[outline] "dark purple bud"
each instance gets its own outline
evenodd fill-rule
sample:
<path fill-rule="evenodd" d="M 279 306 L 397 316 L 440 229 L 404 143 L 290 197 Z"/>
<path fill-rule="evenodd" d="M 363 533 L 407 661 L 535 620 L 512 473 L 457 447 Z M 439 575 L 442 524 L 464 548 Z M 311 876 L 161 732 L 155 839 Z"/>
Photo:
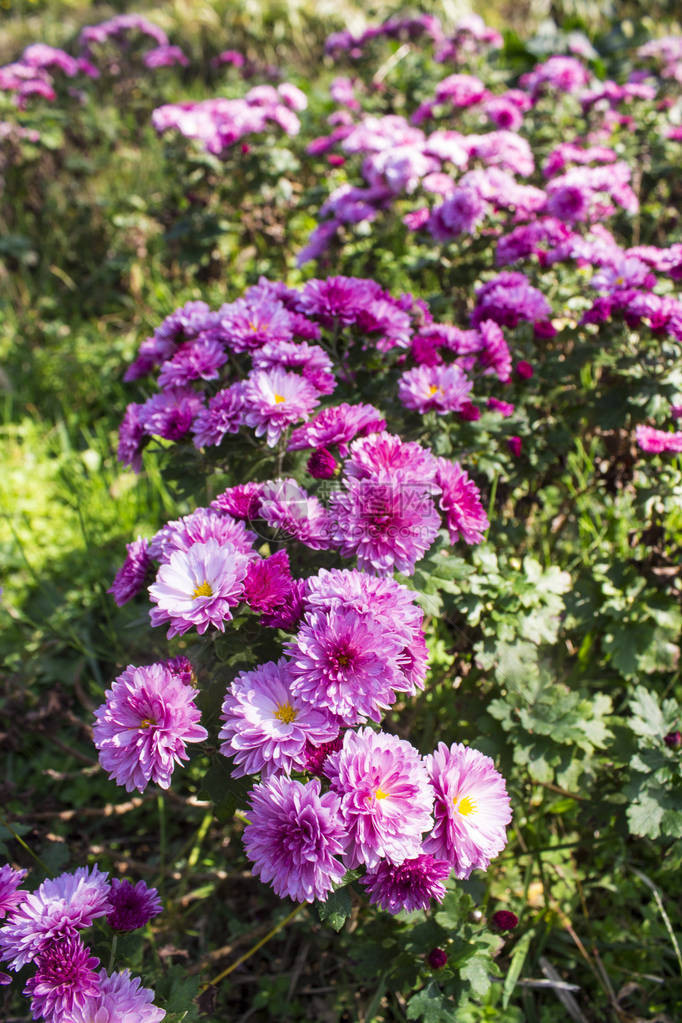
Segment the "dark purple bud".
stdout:
<path fill-rule="evenodd" d="M 520 360 L 517 364 L 515 368 L 518 376 L 522 379 L 526 380 L 532 378 L 534 373 L 532 365 L 528 362 L 524 360 Z"/>
<path fill-rule="evenodd" d="M 507 440 L 507 447 L 514 457 L 520 457 L 522 448 L 522 442 L 520 436 L 510 436 Z"/>
<path fill-rule="evenodd" d="M 432 969 L 436 970 L 442 968 L 447 962 L 447 954 L 443 949 L 437 948 L 433 948 L 429 953 L 427 957 L 428 962 Z"/>
<path fill-rule="evenodd" d="M 465 401 L 458 411 L 458 416 L 465 421 L 477 421 L 480 417 L 481 413 L 479 408 L 469 401 Z"/>
<path fill-rule="evenodd" d="M 307 469 L 311 476 L 317 479 L 329 479 L 334 477 L 337 467 L 337 461 L 328 449 L 323 448 L 313 452 L 310 457 L 307 464 Z"/>
<path fill-rule="evenodd" d="M 671 732 L 664 736 L 663 742 L 671 749 L 679 749 L 682 745 L 682 734 L 678 729 L 677 731 Z"/>
<path fill-rule="evenodd" d="M 519 921 L 515 913 L 507 910 L 498 910 L 493 915 L 491 919 L 492 925 L 497 929 L 503 931 L 514 930 L 517 926 Z"/>

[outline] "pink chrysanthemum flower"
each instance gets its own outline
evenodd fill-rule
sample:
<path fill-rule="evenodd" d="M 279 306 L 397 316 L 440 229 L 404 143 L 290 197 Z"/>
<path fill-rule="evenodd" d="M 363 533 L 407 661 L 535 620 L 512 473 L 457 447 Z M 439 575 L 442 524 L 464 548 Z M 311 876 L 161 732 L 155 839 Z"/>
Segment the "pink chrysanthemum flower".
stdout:
<path fill-rule="evenodd" d="M 355 440 L 350 447 L 350 455 L 344 465 L 344 472 L 347 477 L 358 480 L 368 480 L 392 484 L 403 482 L 428 490 L 434 479 L 436 468 L 435 458 L 430 450 L 423 448 L 418 442 L 405 442 L 398 436 L 384 431 Z"/>
<path fill-rule="evenodd" d="M 0 921 L 9 912 L 13 912 L 19 905 L 27 893 L 19 888 L 27 873 L 27 869 L 15 869 L 6 863 L 0 869 Z"/>
<path fill-rule="evenodd" d="M 415 564 L 427 551 L 437 536 L 440 526 L 440 518 L 430 497 L 430 489 L 411 481 L 397 482 L 376 482 L 365 479 L 350 482 L 345 490 L 334 491 L 330 496 L 331 540 L 343 557 L 357 557 L 358 568 L 379 574 L 391 574 L 395 569 L 407 575 L 414 573 Z"/>
<path fill-rule="evenodd" d="M 307 740 L 316 745 L 334 740 L 340 728 L 331 715 L 302 701 L 292 692 L 290 664 L 283 658 L 276 662 L 268 662 L 251 671 L 239 673 L 228 689 L 222 705 L 221 718 L 223 725 L 219 733 L 221 754 L 234 759 L 233 776 L 238 777 L 261 772 L 264 778 L 275 772 L 290 772 L 292 768 L 301 767 Z"/>
<path fill-rule="evenodd" d="M 336 606 L 328 612 L 308 612 L 294 639 L 285 647 L 291 659 L 291 689 L 294 694 L 311 706 L 324 708 L 345 724 L 353 725 L 370 718 L 380 722 L 383 711 L 395 702 L 395 687 L 401 685 L 398 662 L 402 644 L 397 637 L 375 620 L 361 615 L 351 609 Z"/>
<path fill-rule="evenodd" d="M 287 427 L 298 420 L 305 419 L 319 402 L 320 394 L 316 387 L 303 377 L 279 368 L 268 370 L 257 370 L 252 372 L 243 384 L 244 404 L 244 423 L 255 429 L 256 437 L 265 434 L 268 446 L 273 447 Z"/>
<path fill-rule="evenodd" d="M 292 478 L 264 482 L 261 487 L 260 515 L 274 530 L 279 530 L 314 550 L 328 549 L 331 545 L 330 538 L 330 522 L 328 512 L 317 498 L 309 494 Z"/>
<path fill-rule="evenodd" d="M 364 863 L 370 869 L 375 868 L 383 858 L 397 865 L 422 853 L 422 833 L 432 827 L 433 792 L 429 783 L 427 771 L 417 750 L 407 741 L 390 734 L 364 728 L 346 733 L 342 750 L 327 757 L 324 771 L 330 779 L 332 790 L 341 797 L 340 812 L 345 823 L 350 842 L 346 863 L 351 868 Z"/>
<path fill-rule="evenodd" d="M 293 581 L 290 570 L 288 553 L 284 550 L 280 550 L 270 557 L 252 559 L 249 564 L 244 583 L 244 600 L 254 611 L 267 612 L 273 610 L 285 600 L 293 588 Z"/>
<path fill-rule="evenodd" d="M 244 398 L 242 384 L 238 382 L 220 391 L 209 400 L 208 407 L 199 411 L 192 425 L 192 432 L 194 436 L 194 445 L 198 448 L 220 445 L 227 433 L 234 434 L 238 432 L 243 422 Z"/>
<path fill-rule="evenodd" d="M 489 527 L 489 521 L 481 502 L 479 489 L 457 462 L 451 462 L 444 458 L 438 458 L 437 482 L 442 491 L 439 504 L 446 517 L 451 543 L 455 543 L 461 538 L 466 544 L 477 544 L 482 542 Z"/>
<path fill-rule="evenodd" d="M 96 722 L 92 731 L 101 765 L 118 785 L 125 785 L 127 791 L 143 791 L 151 779 L 165 789 L 169 787 L 175 764 L 187 760 L 186 743 L 205 741 L 208 732 L 199 724 L 200 712 L 195 704 L 196 690 L 186 684 L 163 663 L 137 667 L 130 665 L 114 682 L 111 689 L 106 691 L 106 702 L 95 711 Z"/>
<path fill-rule="evenodd" d="M 428 909 L 433 899 L 441 903 L 446 893 L 444 882 L 450 874 L 451 866 L 447 861 L 437 859 L 427 854 L 421 854 L 396 866 L 384 860 L 360 879 L 360 883 L 367 889 L 371 903 L 393 914 L 405 911 L 424 910 Z"/>
<path fill-rule="evenodd" d="M 249 823 L 244 830 L 243 840 L 247 855 L 254 865 L 253 873 L 265 883 L 270 883 L 277 896 L 290 898 L 297 902 L 324 900 L 335 884 L 339 884 L 345 873 L 345 868 L 337 857 L 342 856 L 346 843 L 345 826 L 339 815 L 339 796 L 329 792 L 321 796 L 319 779 L 313 779 L 304 784 L 283 776 L 275 776 L 266 782 L 255 786 L 250 797 Z"/>
<path fill-rule="evenodd" d="M 660 430 L 644 425 L 637 425 L 635 432 L 636 441 L 640 449 L 648 453 L 661 453 L 666 451 L 677 452 L 682 452 L 682 432 L 671 432 Z"/>
<path fill-rule="evenodd" d="M 228 513 L 238 520 L 251 520 L 257 518 L 260 512 L 261 490 L 261 484 L 254 481 L 228 488 L 215 498 L 210 507 Z"/>
<path fill-rule="evenodd" d="M 95 971 L 100 962 L 83 943 L 79 935 L 66 935 L 51 943 L 36 957 L 38 968 L 36 974 L 28 980 L 23 993 L 31 999 L 32 1018 L 36 1020 L 42 1018 L 54 1023 L 70 1023 L 75 1012 L 83 1008 L 87 998 L 99 994 L 99 981 Z"/>
<path fill-rule="evenodd" d="M 165 1011 L 153 1004 L 154 991 L 141 987 L 141 979 L 131 977 L 129 969 L 108 975 L 103 968 L 98 974 L 99 984 L 99 994 L 87 998 L 82 1008 L 75 1009 L 68 1023 L 159 1023 L 166 1015 Z"/>
<path fill-rule="evenodd" d="M 149 888 L 142 879 L 134 885 L 129 880 L 125 879 L 113 879 L 109 899 L 113 908 L 107 916 L 107 921 L 114 930 L 121 932 L 131 931 L 141 928 L 150 920 L 162 912 L 162 904 L 156 888 Z"/>
<path fill-rule="evenodd" d="M 139 537 L 135 541 L 126 545 L 127 555 L 124 563 L 107 592 L 112 594 L 117 605 L 121 607 L 143 589 L 146 578 L 152 564 L 152 560 L 149 551 L 149 540 Z"/>
<path fill-rule="evenodd" d="M 433 410 L 440 414 L 452 411 L 459 411 L 467 400 L 473 385 L 458 365 L 439 365 L 431 366 L 421 365 L 403 373 L 398 382 L 398 398 L 408 408 L 414 409 L 421 413 Z"/>
<path fill-rule="evenodd" d="M 353 609 L 357 614 L 379 624 L 384 631 L 395 636 L 402 648 L 396 659 L 402 679 L 398 675 L 391 684 L 395 690 L 411 694 L 424 687 L 428 658 L 422 626 L 424 611 L 414 602 L 414 592 L 390 577 L 380 578 L 355 570 L 322 569 L 317 575 L 307 580 L 306 607 L 318 611 L 329 611 L 333 608 Z"/>
<path fill-rule="evenodd" d="M 487 869 L 491 860 L 501 852 L 507 842 L 506 826 L 511 820 L 510 803 L 503 778 L 495 768 L 492 759 L 469 747 L 453 743 L 449 748 L 443 743 L 439 743 L 437 750 L 424 759 L 435 791 L 435 826 L 424 842 L 424 850 L 451 863 L 458 879 L 468 878 L 474 869 Z"/>
<path fill-rule="evenodd" d="M 168 521 L 153 537 L 149 546 L 149 553 L 152 558 L 161 561 L 169 561 L 172 554 L 176 551 L 187 551 L 195 544 L 215 540 L 220 546 L 231 544 L 242 554 L 253 556 L 253 543 L 256 538 L 256 534 L 247 529 L 242 522 L 213 508 L 209 509 L 201 507 L 178 520 Z"/>
<path fill-rule="evenodd" d="M 374 406 L 366 404 L 349 405 L 346 403 L 323 409 L 308 423 L 296 428 L 292 433 L 287 450 L 299 450 L 309 448 L 320 449 L 338 445 L 341 455 L 346 454 L 347 444 L 357 436 L 384 430 L 386 425 L 385 420 Z"/>
<path fill-rule="evenodd" d="M 110 910 L 108 876 L 96 866 L 79 868 L 73 873 L 64 873 L 53 879 L 46 879 L 34 893 L 27 893 L 0 932 L 0 958 L 8 962 L 15 972 L 34 959 L 53 942 L 66 936 L 75 936 L 79 930 L 89 927 L 95 918 L 105 915 Z"/>
<path fill-rule="evenodd" d="M 232 618 L 231 609 L 242 600 L 244 578 L 250 560 L 231 543 L 220 544 L 213 538 L 204 543 L 195 543 L 186 551 L 174 551 L 167 563 L 160 565 L 156 582 L 149 587 L 150 598 L 159 606 L 150 610 L 151 625 L 155 626 L 169 622 L 168 638 L 182 634 L 194 627 L 202 635 L 210 625 L 224 632 L 224 623 Z"/>

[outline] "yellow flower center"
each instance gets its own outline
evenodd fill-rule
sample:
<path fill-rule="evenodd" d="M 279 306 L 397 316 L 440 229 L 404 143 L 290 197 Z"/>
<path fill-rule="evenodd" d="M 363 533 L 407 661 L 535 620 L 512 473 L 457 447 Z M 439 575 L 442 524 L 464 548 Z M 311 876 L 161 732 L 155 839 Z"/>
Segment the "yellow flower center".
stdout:
<path fill-rule="evenodd" d="M 379 788 L 378 787 L 375 794 L 375 798 L 378 800 L 387 798 L 389 794 L 383 791 Z"/>
<path fill-rule="evenodd" d="M 430 385 L 429 388 L 429 395 L 433 395 L 439 391 L 441 391 L 441 388 L 437 385 Z"/>
<path fill-rule="evenodd" d="M 473 800 L 469 796 L 464 796 L 457 806 L 457 799 L 453 800 L 456 810 L 464 816 L 467 816 L 478 811 Z"/>
<path fill-rule="evenodd" d="M 292 707 L 291 703 L 287 702 L 278 705 L 274 715 L 277 719 L 284 723 L 290 723 L 296 720 L 298 712 Z"/>
<path fill-rule="evenodd" d="M 275 393 L 274 395 L 275 403 L 279 404 L 285 402 L 285 396 L 281 395 L 282 394 Z"/>
<path fill-rule="evenodd" d="M 141 720 L 139 728 L 146 729 L 156 724 L 153 718 L 145 718 Z"/>
<path fill-rule="evenodd" d="M 616 284 L 619 285 L 625 284 L 624 283 L 624 277 L 620 276 L 616 279 Z"/>
<path fill-rule="evenodd" d="M 209 597 L 213 595 L 213 592 L 211 586 L 208 581 L 204 581 L 204 582 L 196 586 L 192 594 L 192 599 L 196 599 L 200 597 Z"/>

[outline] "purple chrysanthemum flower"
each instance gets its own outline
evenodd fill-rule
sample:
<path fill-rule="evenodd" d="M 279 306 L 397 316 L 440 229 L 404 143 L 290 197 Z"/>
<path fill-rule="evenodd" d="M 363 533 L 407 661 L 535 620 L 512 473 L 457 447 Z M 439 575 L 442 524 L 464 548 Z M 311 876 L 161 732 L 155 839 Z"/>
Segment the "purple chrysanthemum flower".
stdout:
<path fill-rule="evenodd" d="M 393 914 L 403 911 L 425 910 L 429 908 L 432 898 L 441 903 L 446 893 L 443 882 L 450 875 L 451 866 L 447 861 L 437 859 L 427 854 L 422 854 L 414 858 L 403 861 L 398 867 L 386 861 L 382 861 L 359 881 L 368 891 L 371 903 Z"/>
<path fill-rule="evenodd" d="M 315 611 L 307 613 L 294 639 L 289 642 L 286 648 L 291 660 L 291 691 L 312 707 L 324 708 L 347 725 L 353 725 L 370 718 L 380 722 L 383 713 L 395 700 L 395 687 L 401 683 L 397 659 L 403 647 L 398 637 L 373 619 L 359 614 L 354 609 L 335 606 L 329 612 Z"/>
<path fill-rule="evenodd" d="M 440 414 L 452 411 L 459 411 L 465 403 L 472 388 L 472 384 L 460 367 L 456 365 L 446 366 L 442 365 L 430 366 L 423 365 L 414 368 L 402 374 L 398 384 L 398 398 L 408 408 L 414 409 L 421 413 L 433 410 Z"/>
<path fill-rule="evenodd" d="M 510 802 L 506 790 L 504 779 L 495 768 L 492 759 L 469 747 L 454 743 L 448 748 L 442 741 L 435 752 L 424 759 L 435 791 L 435 826 L 424 842 L 424 850 L 451 863 L 458 879 L 468 878 L 474 869 L 487 869 L 492 858 L 499 854 L 506 844 L 506 826 L 511 820 Z"/>
<path fill-rule="evenodd" d="M 393 484 L 400 482 L 413 485 L 427 492 L 434 480 L 436 465 L 433 453 L 416 442 L 405 442 L 398 436 L 384 431 L 353 441 L 350 450 L 350 456 L 344 464 L 344 472 L 346 476 L 359 481 L 365 480 Z"/>
<path fill-rule="evenodd" d="M 31 1009 L 33 1020 L 44 1018 L 53 1023 L 70 1023 L 74 1013 L 83 1007 L 85 1000 L 90 996 L 96 996 L 99 991 L 99 981 L 95 971 L 100 962 L 84 944 L 79 935 L 66 935 L 50 944 L 36 956 L 37 973 L 27 981 L 23 994 L 31 999 Z"/>
<path fill-rule="evenodd" d="M 396 660 L 404 679 L 393 679 L 393 689 L 413 694 L 416 688 L 424 688 L 428 656 L 422 627 L 423 611 L 414 601 L 414 592 L 390 577 L 380 578 L 355 570 L 322 569 L 317 575 L 307 580 L 306 606 L 308 610 L 329 611 L 333 608 L 353 609 L 356 613 L 381 626 L 383 630 L 395 636 L 402 648 Z"/>
<path fill-rule="evenodd" d="M 129 969 L 108 975 L 103 968 L 99 973 L 99 994 L 86 999 L 83 1007 L 74 1011 L 68 1023 L 159 1023 L 166 1015 L 165 1011 L 153 1004 L 154 991 L 141 987 L 141 979 L 131 977 Z"/>
<path fill-rule="evenodd" d="M 145 433 L 171 440 L 178 440 L 190 430 L 194 418 L 202 407 L 202 397 L 188 388 L 175 388 L 151 397 L 142 407 L 139 414 Z"/>
<path fill-rule="evenodd" d="M 504 271 L 496 277 L 479 288 L 476 293 L 477 303 L 471 317 L 472 326 L 477 326 L 487 319 L 493 320 L 501 326 L 515 327 L 521 319 L 536 323 L 542 323 L 547 321 L 551 315 L 551 308 L 545 296 L 537 289 L 531 286 L 524 274 L 516 271 Z"/>
<path fill-rule="evenodd" d="M 338 733 L 339 726 L 332 716 L 323 710 L 312 707 L 293 694 L 290 664 L 283 658 L 276 662 L 268 662 L 251 671 L 239 673 L 228 689 L 222 705 L 221 718 L 223 724 L 218 737 L 223 740 L 220 749 L 224 756 L 233 758 L 235 777 L 261 772 L 263 777 L 301 767 L 307 740 L 316 745 L 333 740 Z"/>
<path fill-rule="evenodd" d="M 336 752 L 342 748 L 343 742 L 343 732 L 340 732 L 334 740 L 317 746 L 307 742 L 303 755 L 303 766 L 304 770 L 311 774 L 319 776 L 324 776 L 324 766 L 326 759 L 331 753 Z"/>
<path fill-rule="evenodd" d="M 432 236 L 436 241 L 445 243 L 465 232 L 470 234 L 485 216 L 486 204 L 476 190 L 462 187 L 455 189 L 441 205 L 434 208 L 427 223 L 427 227 Z"/>
<path fill-rule="evenodd" d="M 149 540 L 139 537 L 135 541 L 126 545 L 127 555 L 124 563 L 107 592 L 112 594 L 117 605 L 121 607 L 143 589 L 148 574 L 152 564 L 152 560 L 149 553 Z"/>
<path fill-rule="evenodd" d="M 204 543 L 212 539 L 222 546 L 227 543 L 231 544 L 242 554 L 252 557 L 255 534 L 246 528 L 243 523 L 215 509 L 198 508 L 193 512 L 179 519 L 170 521 L 155 534 L 150 543 L 149 553 L 152 558 L 161 561 L 168 561 L 175 551 L 188 551 L 195 543 Z"/>
<path fill-rule="evenodd" d="M 241 601 L 243 593 L 243 582 L 250 559 L 229 542 L 220 543 L 210 538 L 206 543 L 195 543 L 186 551 L 174 551 L 167 563 L 160 566 L 155 583 L 149 587 L 150 598 L 158 606 L 150 610 L 150 619 L 153 627 L 169 622 L 168 639 L 194 628 L 202 635 L 210 625 L 224 632 L 224 623 L 232 618 L 231 609 Z"/>
<path fill-rule="evenodd" d="M 243 840 L 247 855 L 254 865 L 253 873 L 265 883 L 270 883 L 276 894 L 283 898 L 287 896 L 298 902 L 324 900 L 335 884 L 339 883 L 346 872 L 338 857 L 343 854 L 346 842 L 345 827 L 339 815 L 339 796 L 328 792 L 321 796 L 319 779 L 313 779 L 304 784 L 283 776 L 274 776 L 266 782 L 256 785 L 250 796 L 249 822 L 244 831 Z"/>
<path fill-rule="evenodd" d="M 175 765 L 187 760 L 186 743 L 205 741 L 208 732 L 199 724 L 200 712 L 195 703 L 197 691 L 185 683 L 162 662 L 145 666 L 128 666 L 105 693 L 106 702 L 95 711 L 96 722 L 93 729 L 93 737 L 101 765 L 118 785 L 125 785 L 127 791 L 144 791 L 150 780 L 167 790 Z"/>
<path fill-rule="evenodd" d="M 194 444 L 197 448 L 220 445 L 227 433 L 237 433 L 243 423 L 244 397 L 241 383 L 236 383 L 220 391 L 216 395 L 209 399 L 208 407 L 199 411 L 192 425 L 192 432 L 194 436 Z"/>
<path fill-rule="evenodd" d="M 253 371 L 243 384 L 244 404 L 244 423 L 255 429 L 256 436 L 266 435 L 267 444 L 271 447 L 275 445 L 286 427 L 300 419 L 305 419 L 319 402 L 319 393 L 316 387 L 305 378 L 278 368 L 267 371 L 263 370 Z"/>
<path fill-rule="evenodd" d="M 188 658 L 182 655 L 180 655 L 161 662 L 171 673 L 179 678 L 184 684 L 192 686 L 196 685 L 197 679 L 196 674 L 192 665 Z"/>
<path fill-rule="evenodd" d="M 300 302 L 302 312 L 316 319 L 325 326 L 332 326 L 336 323 L 343 325 L 349 325 L 355 322 L 366 304 L 373 299 L 381 297 L 381 288 L 373 281 L 350 277 L 336 276 L 321 280 L 312 279 L 306 282 L 301 295 Z"/>
<path fill-rule="evenodd" d="M 332 479 L 336 474 L 338 464 L 332 453 L 326 448 L 322 448 L 312 452 L 308 460 L 306 467 L 309 474 L 316 479 Z"/>
<path fill-rule="evenodd" d="M 327 549 L 331 546 L 330 536 L 330 522 L 328 512 L 317 498 L 308 494 L 294 479 L 289 478 L 265 482 L 261 486 L 260 516 L 275 530 L 280 530 L 314 550 Z"/>
<path fill-rule="evenodd" d="M 27 893 L 19 888 L 27 873 L 27 869 L 14 869 L 8 863 L 0 867 L 0 921 L 9 912 L 13 912 L 19 905 Z"/>
<path fill-rule="evenodd" d="M 294 329 L 294 322 L 291 314 L 279 300 L 266 298 L 258 299 L 254 297 L 247 299 L 243 298 L 222 307 L 217 314 L 220 324 L 222 334 L 231 350 L 237 353 L 259 349 L 269 342 L 285 342 L 293 339 Z"/>
<path fill-rule="evenodd" d="M 130 403 L 127 408 L 119 429 L 119 440 L 117 454 L 118 460 L 123 464 L 129 466 L 137 473 L 142 472 L 142 459 L 141 454 L 145 436 L 145 432 L 142 415 L 145 405 Z"/>
<path fill-rule="evenodd" d="M 384 858 L 397 865 L 422 853 L 422 833 L 432 827 L 433 792 L 429 783 L 427 771 L 417 750 L 407 741 L 386 733 L 365 728 L 346 732 L 342 750 L 327 757 L 324 771 L 330 779 L 332 791 L 341 797 L 340 812 L 346 827 L 350 843 L 346 861 L 351 868 L 364 863 L 371 870 Z"/>
<path fill-rule="evenodd" d="M 495 374 L 500 381 L 505 382 L 511 379 L 512 357 L 501 327 L 495 321 L 486 319 L 479 323 L 478 332 L 481 344 L 481 349 L 478 355 L 478 359 L 485 375 Z"/>
<path fill-rule="evenodd" d="M 272 628 L 280 628 L 291 632 L 298 624 L 304 613 L 304 598 L 306 586 L 306 579 L 292 579 L 292 587 L 284 601 L 268 611 L 262 613 L 260 620 L 261 625 Z"/>
<path fill-rule="evenodd" d="M 490 396 L 487 403 L 487 407 L 503 416 L 503 418 L 507 418 L 513 414 L 515 407 L 512 403 L 505 402 Z"/>
<path fill-rule="evenodd" d="M 270 342 L 253 354 L 253 369 L 268 370 L 278 367 L 285 370 L 299 371 L 320 393 L 330 394 L 335 390 L 336 382 L 333 372 L 331 357 L 320 346 L 293 342 Z M 310 322 L 300 317 L 306 323 Z"/>
<path fill-rule="evenodd" d="M 291 591 L 293 584 L 289 563 L 289 558 L 286 551 L 280 550 L 270 557 L 253 559 L 249 564 L 244 582 L 244 600 L 254 611 L 265 612 L 271 611 L 284 602 Z"/>
<path fill-rule="evenodd" d="M 461 538 L 466 544 L 477 544 L 482 542 L 489 527 L 489 521 L 481 502 L 479 489 L 457 462 L 451 462 L 443 458 L 438 458 L 437 482 L 442 491 L 439 503 L 440 508 L 445 512 L 451 543 L 455 543 Z"/>
<path fill-rule="evenodd" d="M 223 345 L 216 339 L 209 336 L 201 336 L 194 340 L 185 343 L 161 369 L 158 379 L 158 386 L 164 390 L 181 386 L 197 379 L 210 380 L 218 378 L 218 370 L 227 360 L 227 354 Z"/>
<path fill-rule="evenodd" d="M 113 908 L 107 916 L 107 921 L 114 930 L 124 932 L 135 930 L 141 928 L 150 920 L 162 912 L 162 905 L 157 889 L 148 887 L 142 879 L 134 885 L 128 879 L 112 879 L 110 895 L 110 902 Z"/>
<path fill-rule="evenodd" d="M 430 488 L 409 480 L 398 482 L 376 482 L 364 479 L 350 482 L 345 490 L 333 492 L 330 497 L 331 541 L 345 558 L 356 556 L 359 569 L 380 574 L 389 574 L 396 570 L 408 575 L 412 574 L 416 563 L 426 552 L 438 535 L 440 520 L 430 496 Z"/>
<path fill-rule="evenodd" d="M 261 484 L 254 481 L 228 488 L 215 498 L 210 506 L 227 513 L 240 520 L 252 520 L 258 517 L 260 511 L 261 493 Z"/>
<path fill-rule="evenodd" d="M 104 915 L 110 910 L 108 876 L 96 866 L 79 868 L 73 873 L 64 873 L 53 879 L 46 879 L 34 893 L 27 893 L 0 932 L 0 958 L 8 962 L 15 972 L 34 959 L 53 942 L 66 936 L 75 936 L 79 930 L 89 927 L 96 918 Z"/>
<path fill-rule="evenodd" d="M 299 450 L 309 448 L 321 449 L 338 444 L 341 454 L 345 454 L 347 445 L 357 436 L 384 430 L 386 425 L 385 421 L 381 414 L 374 406 L 365 404 L 351 405 L 344 403 L 336 406 L 323 409 L 308 423 L 295 429 L 292 433 L 287 450 Z"/>

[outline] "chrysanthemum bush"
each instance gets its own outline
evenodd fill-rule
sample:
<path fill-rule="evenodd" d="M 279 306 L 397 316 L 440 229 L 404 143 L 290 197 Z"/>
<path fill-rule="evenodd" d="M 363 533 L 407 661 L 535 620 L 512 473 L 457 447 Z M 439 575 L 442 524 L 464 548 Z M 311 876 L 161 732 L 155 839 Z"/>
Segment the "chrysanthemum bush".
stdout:
<path fill-rule="evenodd" d="M 434 323 L 426 305 L 407 294 L 394 298 L 372 281 L 338 277 L 308 282 L 300 291 L 263 280 L 239 299 L 213 311 L 200 302 L 173 312 L 141 347 L 128 378 L 157 371 L 161 393 L 129 408 L 121 427 L 119 457 L 141 470 L 143 445 L 154 436 L 170 441 L 171 460 L 185 444 L 214 465 L 251 445 L 258 473 L 276 464 L 276 479 L 247 478 L 217 494 L 211 504 L 167 524 L 153 538 L 134 541 L 110 591 L 121 605 L 148 586 L 151 626 L 168 625 L 168 637 L 224 632 L 226 645 L 240 620 L 262 630 L 277 630 L 279 656 L 227 678 L 220 712 L 219 751 L 229 761 L 232 777 L 254 779 L 245 806 L 244 848 L 256 874 L 282 898 L 321 903 L 359 870 L 371 902 L 391 911 L 425 909 L 444 898 L 446 877 L 467 878 L 475 868 L 485 869 L 504 846 L 511 812 L 505 785 L 491 758 L 453 741 L 425 758 L 408 740 L 376 728 L 396 702 L 412 699 L 427 685 L 428 658 L 419 593 L 394 577 L 397 571 L 407 578 L 434 543 L 445 557 L 450 544 L 478 544 L 489 526 L 478 487 L 459 463 L 436 456 L 428 446 L 388 431 L 384 412 L 368 402 L 335 402 L 336 391 L 363 398 L 363 365 L 370 356 L 380 377 L 387 382 L 414 335 L 448 329 Z M 167 788 L 174 763 L 186 757 L 185 744 L 208 737 L 199 723 L 189 663 L 181 657 L 174 662 L 129 668 L 114 683 L 97 715 L 94 738 L 102 764 L 119 784 L 143 791 L 150 780 Z M 453 382 L 430 385 L 448 409 L 459 410 L 473 385 L 463 369 L 453 363 Z M 389 406 L 400 422 L 400 402 L 394 393 Z"/>
<path fill-rule="evenodd" d="M 680 339 L 679 38 L 662 39 L 614 59 L 577 34 L 504 39 L 474 18 L 449 29 L 425 15 L 330 37 L 326 70 L 298 92 L 270 75 L 268 85 L 237 81 L 247 63 L 226 50 L 201 84 L 140 21 L 115 18 L 90 40 L 104 75 L 83 82 L 83 98 L 33 95 L 12 118 L 26 132 L 33 114 L 53 103 L 72 111 L 75 138 L 92 95 L 129 95 L 160 166 L 135 209 L 160 229 L 153 252 L 130 277 L 142 343 L 126 375 L 130 400 L 118 437 L 126 487 L 160 485 L 166 524 L 148 515 L 111 557 L 111 628 L 118 645 L 83 701 L 91 732 L 78 749 L 100 759 L 92 777 L 112 850 L 93 832 L 91 862 L 111 852 L 137 871 L 136 849 L 155 846 L 150 806 L 157 806 L 161 832 L 149 866 L 175 896 L 153 928 L 161 961 L 181 955 L 212 976 L 222 954 L 240 968 L 212 1005 L 210 989 L 200 1001 L 203 1015 L 259 1010 L 265 1017 L 482 1019 L 563 1018 L 566 983 L 585 1017 L 673 1018 L 679 965 L 674 936 L 680 833 L 679 551 L 680 547 Z M 96 997 L 100 1016 L 115 969 L 158 991 L 145 1011 L 188 1011 L 197 985 L 177 986 L 173 1008 L 161 963 L 126 957 L 125 942 L 103 976 L 112 943 L 100 917 L 34 956 L 16 983 L 48 1019 Z M 301 952 L 262 940 L 300 911 Z M 233 950 L 253 922 L 256 970 Z M 320 979 L 303 966 L 310 931 L 321 958 Z M 116 85 L 118 43 L 129 33 L 136 39 Z M 135 913 L 134 885 L 127 884 L 118 923 Z M 147 47 L 176 70 L 144 70 Z M 14 873 L 5 887 L 12 921 L 19 912 Z M 127 640 L 144 622 L 151 626 L 142 651 Z M 62 799 L 84 797 L 67 778 Z M 175 290 L 188 265 L 200 275 Z M 296 1000 L 301 968 L 312 980 Z"/>

